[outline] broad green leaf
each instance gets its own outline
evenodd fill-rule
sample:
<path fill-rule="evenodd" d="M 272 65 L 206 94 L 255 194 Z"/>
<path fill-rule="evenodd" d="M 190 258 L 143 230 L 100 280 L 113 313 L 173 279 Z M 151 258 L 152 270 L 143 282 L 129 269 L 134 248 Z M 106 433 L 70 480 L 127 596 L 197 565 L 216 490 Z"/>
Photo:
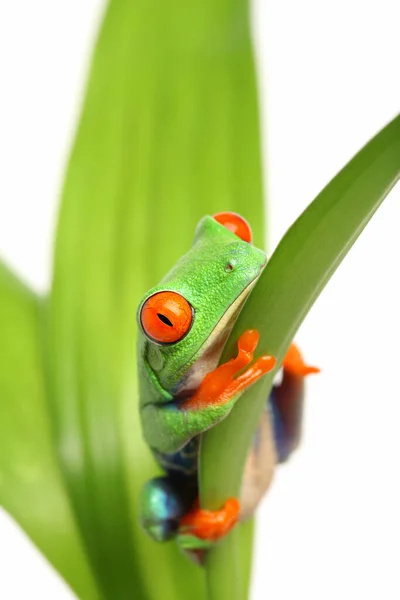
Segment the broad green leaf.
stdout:
<path fill-rule="evenodd" d="M 261 338 L 257 353 L 271 353 L 281 361 L 300 324 L 325 285 L 383 200 L 400 177 L 400 116 L 398 116 L 364 147 L 315 199 L 288 231 L 278 246 L 240 316 L 224 351 L 223 360 L 234 353 L 235 341 L 244 330 L 254 327 L 260 331 Z M 238 494 L 245 458 L 272 384 L 272 374 L 266 376 L 246 393 L 226 420 L 206 434 L 203 439 L 200 478 L 202 503 L 211 508 L 218 506 L 229 496 Z M 235 540 L 231 535 L 209 558 L 208 565 L 210 598 L 221 600 L 225 598 L 219 591 L 229 584 L 229 567 L 223 557 L 232 556 Z M 228 598 L 245 598 L 238 592 Z"/>
<path fill-rule="evenodd" d="M 191 564 L 173 544 L 156 545 L 138 527 L 138 496 L 143 483 L 158 471 L 140 433 L 136 373 L 136 308 L 143 293 L 163 276 L 191 244 L 196 224 L 203 215 L 222 210 L 237 210 L 253 224 L 258 245 L 262 243 L 263 220 L 257 102 L 247 3 L 222 0 L 204 0 L 148 3 L 112 0 L 95 50 L 83 112 L 67 172 L 58 230 L 48 326 L 48 353 L 51 412 L 61 463 L 83 539 L 104 598 L 195 598 L 204 598 L 203 571 Z"/>
<path fill-rule="evenodd" d="M 41 341 L 41 323 L 42 303 L 0 263 L 0 491 L 0 503 L 21 526 L 50 562 L 60 573 L 81 598 L 95 600 L 99 598 L 87 561 L 61 476 L 52 442 L 44 388 L 43 355 Z"/>

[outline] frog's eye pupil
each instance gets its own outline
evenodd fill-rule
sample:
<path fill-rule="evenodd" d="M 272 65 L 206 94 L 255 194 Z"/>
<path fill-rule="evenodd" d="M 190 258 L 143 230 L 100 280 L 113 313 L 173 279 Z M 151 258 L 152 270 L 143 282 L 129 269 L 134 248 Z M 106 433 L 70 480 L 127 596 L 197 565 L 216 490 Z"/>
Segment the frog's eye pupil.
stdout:
<path fill-rule="evenodd" d="M 157 343 L 162 344 L 171 344 L 179 341 L 187 334 L 191 327 L 193 320 L 193 309 L 187 300 L 181 294 L 171 291 L 156 292 L 144 302 L 140 314 L 140 320 L 143 331 L 148 338 Z"/>
<path fill-rule="evenodd" d="M 157 313 L 158 318 L 165 324 L 170 327 L 173 327 L 173 323 L 164 315 L 160 313 Z"/>

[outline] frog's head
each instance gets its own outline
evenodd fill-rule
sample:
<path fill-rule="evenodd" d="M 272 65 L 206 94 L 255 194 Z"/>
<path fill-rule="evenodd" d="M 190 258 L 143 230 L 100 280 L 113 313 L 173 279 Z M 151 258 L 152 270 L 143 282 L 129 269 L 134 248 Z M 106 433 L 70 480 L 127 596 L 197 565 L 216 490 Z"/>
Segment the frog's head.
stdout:
<path fill-rule="evenodd" d="M 231 227 L 224 217 L 216 214 L 216 218 L 205 216 L 197 227 L 192 247 L 158 285 L 150 290 L 141 301 L 138 312 L 139 328 L 146 341 L 145 357 L 163 388 L 175 395 L 186 397 L 198 386 L 205 374 L 217 366 L 223 347 L 244 303 L 266 264 L 266 254 L 250 244 L 251 230 L 243 218 L 235 216 L 239 228 Z M 236 231 L 237 235 L 226 227 Z"/>

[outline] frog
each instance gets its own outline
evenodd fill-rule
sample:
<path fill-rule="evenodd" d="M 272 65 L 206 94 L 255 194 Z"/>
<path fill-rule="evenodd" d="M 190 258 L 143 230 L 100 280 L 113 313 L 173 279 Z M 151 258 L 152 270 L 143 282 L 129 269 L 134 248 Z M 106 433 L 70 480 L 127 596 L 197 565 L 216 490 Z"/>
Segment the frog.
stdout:
<path fill-rule="evenodd" d="M 218 510 L 207 510 L 199 506 L 198 471 L 201 436 L 228 416 L 245 391 L 267 373 L 276 370 L 277 362 L 274 356 L 267 354 L 255 357 L 260 335 L 256 329 L 244 330 L 238 338 L 236 356 L 220 364 L 222 352 L 243 307 L 266 266 L 267 256 L 262 250 L 253 245 L 251 227 L 244 217 L 232 211 L 203 216 L 196 229 L 193 244 L 157 285 L 149 290 L 140 301 L 137 312 L 138 336 L 139 408 L 143 436 L 162 472 L 144 485 L 139 500 L 140 524 L 155 541 L 164 542 L 176 539 L 181 547 L 193 557 L 204 557 L 204 553 L 226 536 L 238 522 L 248 519 L 255 511 L 271 483 L 276 466 L 287 461 L 300 443 L 305 377 L 320 370 L 316 367 L 307 365 L 295 343 L 291 344 L 280 368 L 281 379 L 276 381 L 268 398 L 248 455 L 239 498 L 228 498 Z"/>

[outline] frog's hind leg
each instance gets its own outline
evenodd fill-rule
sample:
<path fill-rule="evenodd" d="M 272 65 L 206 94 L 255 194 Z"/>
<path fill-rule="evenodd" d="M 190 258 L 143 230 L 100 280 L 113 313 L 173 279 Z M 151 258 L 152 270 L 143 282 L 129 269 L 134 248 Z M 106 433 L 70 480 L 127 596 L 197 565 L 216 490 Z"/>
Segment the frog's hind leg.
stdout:
<path fill-rule="evenodd" d="M 302 420 L 304 401 L 304 379 L 307 375 L 320 372 L 318 368 L 306 365 L 297 347 L 292 343 L 283 362 L 283 377 L 280 385 L 274 386 L 269 399 L 269 406 L 273 425 L 276 449 L 279 462 L 285 462 L 298 446 L 301 438 Z"/>
<path fill-rule="evenodd" d="M 185 514 L 189 512 L 197 496 L 197 485 L 195 477 L 185 477 L 171 472 L 170 474 L 152 479 L 147 482 L 142 490 L 140 498 L 140 521 L 142 526 L 153 539 L 160 542 L 171 540 L 176 536 L 179 530 L 181 520 Z"/>

